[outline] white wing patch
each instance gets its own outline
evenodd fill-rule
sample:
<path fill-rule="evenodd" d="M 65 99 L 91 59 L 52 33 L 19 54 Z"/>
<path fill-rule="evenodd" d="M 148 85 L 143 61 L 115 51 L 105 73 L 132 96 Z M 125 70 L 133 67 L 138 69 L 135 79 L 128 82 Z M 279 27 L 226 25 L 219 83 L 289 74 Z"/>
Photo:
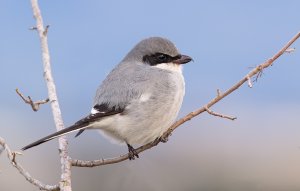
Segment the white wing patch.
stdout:
<path fill-rule="evenodd" d="M 97 110 L 93 108 L 92 107 L 91 114 L 104 113 L 106 112 L 100 112 Z"/>

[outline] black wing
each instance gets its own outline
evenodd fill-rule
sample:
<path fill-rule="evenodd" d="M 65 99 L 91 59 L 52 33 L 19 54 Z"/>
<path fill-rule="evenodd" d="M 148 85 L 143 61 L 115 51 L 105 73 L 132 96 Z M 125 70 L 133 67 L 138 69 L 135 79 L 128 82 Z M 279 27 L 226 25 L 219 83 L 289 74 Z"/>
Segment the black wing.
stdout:
<path fill-rule="evenodd" d="M 22 150 L 25 150 L 41 144 L 45 142 L 49 141 L 53 139 L 72 132 L 80 130 L 79 131 L 76 135 L 76 137 L 80 135 L 86 128 L 89 124 L 98 120 L 103 117 L 114 115 L 120 113 L 124 112 L 124 108 L 113 107 L 109 108 L 107 104 L 98 104 L 94 106 L 94 109 L 99 112 L 97 113 L 88 115 L 88 116 L 78 121 L 73 125 L 69 127 L 49 135 L 34 142 L 22 148 Z"/>
<path fill-rule="evenodd" d="M 99 118 L 107 116 L 114 115 L 120 113 L 122 113 L 124 110 L 124 108 L 118 108 L 115 106 L 114 106 L 111 108 L 109 108 L 107 104 L 98 104 L 94 106 L 93 109 L 99 113 L 93 114 L 92 114 L 82 119 L 75 123 L 75 125 L 82 125 L 86 126 L 90 124 L 90 123 L 98 120 Z M 84 130 L 86 130 L 87 129 L 83 128 L 79 130 L 79 132 L 74 136 L 77 137 L 81 134 L 82 134 Z M 95 115 L 97 116 L 94 116 Z"/>

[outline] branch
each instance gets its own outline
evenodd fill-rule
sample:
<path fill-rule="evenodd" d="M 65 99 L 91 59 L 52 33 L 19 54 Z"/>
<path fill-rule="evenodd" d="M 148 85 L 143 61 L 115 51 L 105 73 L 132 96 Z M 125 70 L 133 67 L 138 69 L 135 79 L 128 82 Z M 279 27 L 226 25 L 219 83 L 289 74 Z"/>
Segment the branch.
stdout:
<path fill-rule="evenodd" d="M 21 92 L 17 89 L 16 88 L 16 93 L 20 96 L 25 103 L 28 104 L 32 107 L 33 111 L 38 111 L 41 104 L 44 104 L 49 102 L 49 98 L 48 98 L 44 100 L 34 101 L 36 102 L 34 102 L 29 95 L 28 98 L 25 98 L 22 93 L 19 93 Z"/>
<path fill-rule="evenodd" d="M 96 160 L 88 161 L 81 160 L 75 159 L 71 159 L 71 162 L 72 166 L 81 167 L 91 167 L 100 166 L 117 163 L 124 161 L 130 158 L 128 154 L 125 154 L 118 157 L 105 159 Z M 156 140 L 150 143 L 144 145 L 134 150 L 138 153 L 138 154 L 153 147 L 157 145 L 161 142 L 161 139 L 156 139 Z"/>
<path fill-rule="evenodd" d="M 48 95 L 50 100 L 52 111 L 53 116 L 57 131 L 62 130 L 64 126 L 58 101 L 55 84 L 52 76 L 50 60 L 50 56 L 49 52 L 47 36 L 49 27 L 49 25 L 44 28 L 43 21 L 40 10 L 38 4 L 38 0 L 31 0 L 32 9 L 33 11 L 34 17 L 36 21 L 36 27 L 33 28 L 37 31 L 39 35 L 42 52 L 42 56 L 44 71 L 44 78 L 46 82 L 48 90 Z M 71 166 L 69 158 L 67 151 L 67 141 L 65 136 L 58 138 L 61 163 L 61 171 L 60 190 L 65 191 L 71 191 Z"/>
<path fill-rule="evenodd" d="M 187 121 L 188 121 L 200 114 L 206 111 L 209 112 L 208 108 L 209 108 L 236 90 L 240 87 L 246 82 L 248 82 L 248 86 L 252 87 L 252 83 L 249 83 L 249 80 L 253 77 L 257 79 L 262 76 L 262 71 L 266 68 L 272 65 L 274 61 L 278 59 L 281 55 L 285 53 L 288 49 L 300 36 L 300 31 L 280 50 L 271 58 L 259 65 L 253 69 L 244 77 L 238 82 L 230 88 L 223 93 L 220 92 L 220 90 L 217 90 L 217 96 L 209 102 L 203 107 L 197 110 L 190 113 L 177 121 L 163 134 L 161 138 L 137 148 L 136 151 L 138 154 L 159 144 L 163 140 L 168 140 L 168 138 L 174 130 L 180 126 Z M 107 159 L 88 161 L 73 159 L 71 160 L 72 166 L 83 167 L 91 167 L 117 163 L 128 159 L 128 154 L 125 154 L 118 157 Z"/>
<path fill-rule="evenodd" d="M 233 117 L 222 114 L 217 113 L 212 111 L 206 106 L 205 107 L 206 112 L 210 114 L 211 115 L 219 117 L 228 119 L 233 120 L 237 119 L 237 117 Z"/>
<path fill-rule="evenodd" d="M 42 190 L 54 191 L 58 191 L 59 190 L 59 186 L 57 185 L 47 185 L 36 179 L 31 176 L 21 165 L 16 162 L 16 155 L 21 153 L 11 151 L 11 150 L 7 144 L 6 145 L 5 140 L 0 137 L 0 144 L 3 148 L 4 149 L 0 150 L 0 154 L 4 151 L 6 151 L 8 157 L 13 167 L 15 167 L 19 172 L 19 173 L 25 177 L 25 179 Z"/>

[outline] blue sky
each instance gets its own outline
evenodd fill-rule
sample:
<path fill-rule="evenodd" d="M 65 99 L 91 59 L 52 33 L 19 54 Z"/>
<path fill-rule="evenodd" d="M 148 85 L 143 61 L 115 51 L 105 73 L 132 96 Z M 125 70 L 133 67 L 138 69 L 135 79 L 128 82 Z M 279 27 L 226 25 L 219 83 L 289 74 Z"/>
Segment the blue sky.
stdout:
<path fill-rule="evenodd" d="M 108 73 L 127 53 L 139 40 L 151 36 L 160 36 L 167 37 L 175 43 L 182 53 L 192 56 L 195 61 L 184 66 L 186 93 L 180 116 L 204 105 L 216 95 L 216 89 L 225 90 L 242 78 L 252 68 L 274 55 L 292 36 L 299 32 L 300 2 L 295 0 L 285 1 L 220 1 L 172 0 L 160 1 L 156 0 L 148 1 L 141 0 L 121 1 L 48 1 L 42 0 L 40 6 L 45 23 L 50 25 L 48 36 L 53 71 L 65 124 L 70 125 L 89 112 L 96 89 Z M 274 190 L 287 187 L 291 190 L 299 189 L 298 179 L 300 170 L 299 129 L 300 95 L 299 80 L 300 58 L 298 41 L 292 46 L 297 48 L 295 53 L 282 55 L 262 76 L 252 89 L 244 86 L 213 107 L 215 111 L 237 116 L 237 120 L 233 122 L 204 114 L 189 122 L 174 132 L 169 142 L 141 155 L 141 160 L 93 169 L 74 169 L 73 187 L 79 190 L 89 186 L 91 191 L 100 188 L 107 190 L 117 190 L 121 187 L 125 190 L 200 190 Z M 26 95 L 30 95 L 34 99 L 45 99 L 47 95 L 43 74 L 38 36 L 35 31 L 27 30 L 35 24 L 29 1 L 0 1 L 0 84 L 1 88 L 0 101 L 0 136 L 6 139 L 13 149 L 17 149 L 34 140 L 54 131 L 54 126 L 49 105 L 43 106 L 39 112 L 35 113 L 18 98 L 13 89 L 18 88 Z M 28 151 L 19 159 L 29 170 L 47 183 L 54 183 L 58 180 L 59 166 L 56 140 Z M 89 132 L 76 139 L 70 136 L 70 153 L 72 157 L 91 159 L 117 156 L 125 152 L 126 148 L 111 144 L 96 133 Z M 6 190 L 33 189 L 9 164 L 5 156 L 0 157 L 0 188 Z M 12 176 L 17 179 L 18 185 L 11 185 Z M 190 175 L 194 175 L 185 183 L 177 183 L 186 179 Z M 132 184 L 138 180 L 140 184 Z M 112 182 L 112 178 L 119 183 Z M 121 175 L 127 173 L 126 177 Z"/>

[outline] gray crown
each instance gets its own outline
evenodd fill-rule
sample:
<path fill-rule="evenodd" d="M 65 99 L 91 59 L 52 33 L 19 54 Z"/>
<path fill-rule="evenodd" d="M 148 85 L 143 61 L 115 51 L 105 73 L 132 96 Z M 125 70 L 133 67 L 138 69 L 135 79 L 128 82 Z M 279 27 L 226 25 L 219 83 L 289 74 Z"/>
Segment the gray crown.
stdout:
<path fill-rule="evenodd" d="M 151 55 L 157 53 L 163 53 L 169 55 L 173 57 L 179 54 L 179 52 L 175 45 L 169 40 L 165 38 L 159 37 L 150 37 L 139 42 L 127 55 L 124 59 L 123 61 L 142 61 L 143 56 L 147 55 Z"/>

